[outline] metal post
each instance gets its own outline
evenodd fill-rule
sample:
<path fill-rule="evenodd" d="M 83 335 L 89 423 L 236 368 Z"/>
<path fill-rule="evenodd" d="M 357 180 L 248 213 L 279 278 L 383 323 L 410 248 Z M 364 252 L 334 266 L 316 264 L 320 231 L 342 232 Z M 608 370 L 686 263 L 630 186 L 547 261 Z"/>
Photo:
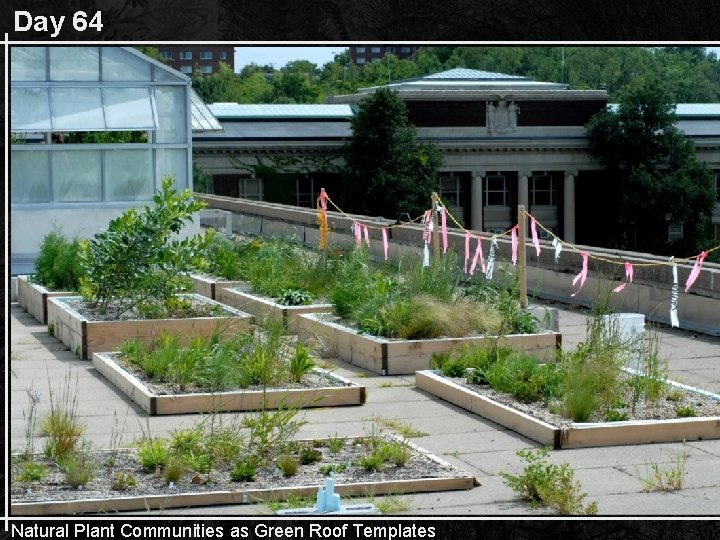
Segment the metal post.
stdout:
<path fill-rule="evenodd" d="M 431 212 L 433 227 L 432 239 L 433 245 L 433 253 L 435 261 L 438 261 L 440 256 L 440 250 L 438 210 L 438 205 L 439 197 L 437 192 L 433 192 L 432 195 L 432 214 Z"/>
<path fill-rule="evenodd" d="M 519 226 L 518 235 L 518 266 L 519 288 L 519 300 L 521 308 L 527 308 L 528 304 L 527 295 L 526 264 L 526 229 L 527 219 L 524 205 L 518 205 L 518 222 Z"/>

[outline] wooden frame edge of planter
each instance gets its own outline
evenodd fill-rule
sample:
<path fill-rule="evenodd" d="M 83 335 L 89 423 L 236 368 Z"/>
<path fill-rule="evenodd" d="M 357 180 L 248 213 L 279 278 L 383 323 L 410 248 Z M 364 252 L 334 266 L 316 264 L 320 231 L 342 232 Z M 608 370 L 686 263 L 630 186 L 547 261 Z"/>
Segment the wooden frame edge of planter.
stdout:
<path fill-rule="evenodd" d="M 554 332 L 548 332 L 537 334 L 523 334 L 500 336 L 479 336 L 460 338 L 442 338 L 423 340 L 400 340 L 394 341 L 367 335 L 360 334 L 354 330 L 332 321 L 319 320 L 316 314 L 302 314 L 296 320 L 296 328 L 301 337 L 305 339 L 318 336 L 329 339 L 342 360 L 382 375 L 405 375 L 429 369 L 432 354 L 449 351 L 458 345 L 488 342 L 493 343 L 497 340 L 500 345 L 505 345 L 514 349 L 554 357 L 562 341 L 562 335 Z"/>
<path fill-rule="evenodd" d="M 198 274 L 190 274 L 190 279 L 192 283 L 192 289 L 194 293 L 219 302 L 218 296 L 221 290 L 242 285 L 246 282 L 238 280 L 226 280 L 218 279 Z"/>
<path fill-rule="evenodd" d="M 54 336 L 82 359 L 90 359 L 94 353 L 116 349 L 125 340 L 134 338 L 149 339 L 159 336 L 162 331 L 178 332 L 189 336 L 210 335 L 217 330 L 237 332 L 248 332 L 253 321 L 253 316 L 231 307 L 222 306 L 235 314 L 225 317 L 199 317 L 180 319 L 117 320 L 109 321 L 88 321 L 66 305 L 63 301 L 68 298 L 81 298 L 77 296 L 52 297 L 48 301 L 48 318 L 53 320 L 55 327 Z M 219 304 L 219 302 L 197 295 L 196 296 L 207 303 Z"/>
<path fill-rule="evenodd" d="M 318 368 L 314 370 L 349 386 L 305 389 L 276 389 L 265 391 L 248 391 L 209 393 L 205 392 L 181 395 L 159 395 L 152 393 L 142 381 L 122 368 L 104 353 L 93 353 L 92 358 L 93 367 L 111 383 L 150 415 L 164 415 L 259 410 L 263 407 L 273 409 L 285 406 L 304 408 L 350 406 L 364 405 L 366 396 L 366 388 L 347 379 Z"/>
<path fill-rule="evenodd" d="M 720 417 L 702 417 L 659 420 L 646 420 L 594 423 L 573 423 L 561 428 L 549 424 L 487 398 L 445 379 L 435 372 L 429 370 L 416 372 L 416 387 L 528 437 L 542 444 L 551 445 L 556 449 L 561 449 L 685 441 L 709 439 L 720 439 Z M 715 395 L 714 399 L 720 400 L 720 396 Z"/>
<path fill-rule="evenodd" d="M 545 445 L 552 445 L 555 449 L 559 448 L 560 434 L 559 428 L 473 392 L 445 379 L 433 371 L 416 371 L 416 387 L 462 408 Z"/>
<path fill-rule="evenodd" d="M 304 314 L 310 314 L 328 312 L 332 310 L 332 304 L 312 304 L 297 306 L 286 306 L 269 299 L 232 287 L 226 287 L 216 292 L 219 302 L 247 312 L 255 316 L 258 321 L 268 318 L 274 320 L 282 319 L 289 332 L 295 332 L 297 317 Z"/>
<path fill-rule="evenodd" d="M 48 298 L 63 296 L 70 296 L 76 293 L 69 291 L 52 291 L 40 285 L 31 282 L 28 275 L 19 275 L 17 281 L 17 299 L 18 305 L 42 324 L 47 325 L 49 320 L 48 317 Z"/>
<path fill-rule="evenodd" d="M 10 517 L 33 516 L 49 516 L 88 513 L 99 513 L 155 509 L 165 509 L 222 505 L 259 503 L 288 498 L 288 494 L 304 497 L 316 494 L 319 486 L 298 486 L 285 488 L 255 489 L 240 491 L 222 491 L 201 493 L 154 495 L 71 501 L 46 501 L 34 503 L 10 503 Z M 350 484 L 336 484 L 335 492 L 344 496 L 362 496 L 392 494 L 400 495 L 404 494 L 464 490 L 474 488 L 475 478 L 471 476 L 461 476 L 453 478 L 431 478 L 377 482 L 366 482 Z"/>

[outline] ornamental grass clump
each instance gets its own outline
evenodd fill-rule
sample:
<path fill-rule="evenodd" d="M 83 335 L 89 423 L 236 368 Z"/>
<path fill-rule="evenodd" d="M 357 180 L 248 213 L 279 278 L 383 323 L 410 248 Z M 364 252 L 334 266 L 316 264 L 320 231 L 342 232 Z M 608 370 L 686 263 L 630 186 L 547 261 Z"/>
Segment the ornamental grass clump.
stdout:
<path fill-rule="evenodd" d="M 501 329 L 501 314 L 489 304 L 477 302 L 462 295 L 459 289 L 459 269 L 455 267 L 454 258 L 449 256 L 426 267 L 419 265 L 401 272 L 402 264 L 396 273 L 372 267 L 368 264 L 363 248 L 340 265 L 337 279 L 330 295 L 335 314 L 355 324 L 360 332 L 381 337 L 411 339 L 431 339 L 443 336 L 462 337 L 473 334 L 495 334 Z"/>

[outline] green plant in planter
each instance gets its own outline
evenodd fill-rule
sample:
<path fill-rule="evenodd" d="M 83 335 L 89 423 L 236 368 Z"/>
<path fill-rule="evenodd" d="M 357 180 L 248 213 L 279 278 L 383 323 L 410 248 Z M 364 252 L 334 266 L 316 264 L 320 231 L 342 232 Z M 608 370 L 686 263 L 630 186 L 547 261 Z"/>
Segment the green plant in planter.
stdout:
<path fill-rule="evenodd" d="M 81 263 L 82 241 L 77 237 L 71 240 L 65 237 L 59 229 L 55 229 L 45 236 L 40 246 L 39 254 L 35 262 L 35 271 L 34 280 L 48 289 L 74 291 L 79 289 L 81 279 L 85 273 Z"/>
<path fill-rule="evenodd" d="M 154 205 L 147 205 L 140 211 L 133 208 L 111 221 L 106 231 L 100 232 L 83 245 L 83 266 L 87 274 L 87 282 L 83 290 L 86 300 L 95 308 L 109 314 L 111 305 L 113 317 L 118 317 L 141 304 L 149 302 L 164 304 L 180 292 L 185 285 L 185 276 L 202 260 L 202 256 L 212 238 L 212 234 L 198 235 L 192 238 L 178 239 L 175 235 L 180 233 L 185 223 L 191 221 L 193 214 L 206 205 L 194 200 L 189 189 L 179 193 L 173 188 L 173 179 L 168 177 L 163 180 L 161 190 L 153 198 Z"/>
<path fill-rule="evenodd" d="M 297 343 L 293 357 L 291 358 L 289 367 L 291 379 L 295 382 L 300 382 L 303 376 L 310 372 L 315 366 L 314 362 L 309 353 L 309 349 L 307 346 Z"/>
<path fill-rule="evenodd" d="M 290 288 L 292 289 L 283 289 L 277 299 L 278 304 L 289 306 L 296 306 L 310 304 L 313 300 L 313 296 L 308 292 L 303 290 Z"/>

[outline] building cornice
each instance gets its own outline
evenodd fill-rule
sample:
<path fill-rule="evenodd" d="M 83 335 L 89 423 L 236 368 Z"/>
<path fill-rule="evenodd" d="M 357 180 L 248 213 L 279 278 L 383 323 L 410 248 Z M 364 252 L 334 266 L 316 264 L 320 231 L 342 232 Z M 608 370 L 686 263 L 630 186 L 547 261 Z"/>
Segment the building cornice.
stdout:
<path fill-rule="evenodd" d="M 606 91 L 602 90 L 536 90 L 514 89 L 482 89 L 474 90 L 468 89 L 446 90 L 433 89 L 429 90 L 398 90 L 398 96 L 407 101 L 487 101 L 510 100 L 553 101 L 581 101 L 594 100 L 607 102 L 608 96 Z M 328 103 L 357 103 L 373 94 L 353 94 L 347 95 L 330 96 L 327 100 Z"/>

